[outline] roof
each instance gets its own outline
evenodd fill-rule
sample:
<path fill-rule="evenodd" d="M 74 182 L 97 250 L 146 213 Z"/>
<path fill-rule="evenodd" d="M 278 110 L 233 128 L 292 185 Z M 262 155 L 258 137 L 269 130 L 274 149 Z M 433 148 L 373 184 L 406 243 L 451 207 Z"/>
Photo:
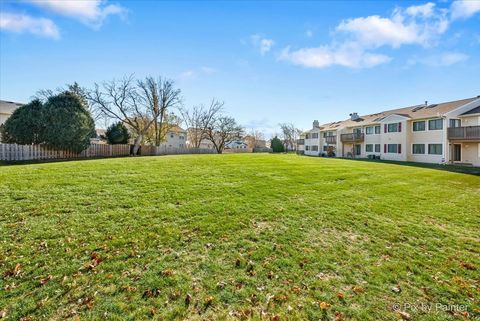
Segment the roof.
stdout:
<path fill-rule="evenodd" d="M 173 126 L 169 128 L 168 132 L 181 133 L 181 132 L 185 133 L 187 131 L 183 129 L 177 125 L 173 125 Z"/>
<path fill-rule="evenodd" d="M 480 113 L 480 105 L 466 112 L 461 114 L 461 115 L 465 115 L 476 114 Z"/>
<path fill-rule="evenodd" d="M 23 104 L 15 102 L 0 100 L 0 113 L 3 114 L 11 114 L 19 107 L 23 105 Z"/>
<path fill-rule="evenodd" d="M 436 104 L 424 105 L 425 104 L 393 109 L 373 114 L 360 116 L 360 119 L 356 121 L 349 119 L 342 121 L 328 123 L 320 126 L 321 130 L 335 130 L 339 128 L 361 126 L 373 124 L 377 124 L 386 117 L 394 114 L 413 119 L 419 119 L 439 116 L 471 102 L 479 99 L 479 97 L 474 97 L 465 99 L 441 103 Z"/>

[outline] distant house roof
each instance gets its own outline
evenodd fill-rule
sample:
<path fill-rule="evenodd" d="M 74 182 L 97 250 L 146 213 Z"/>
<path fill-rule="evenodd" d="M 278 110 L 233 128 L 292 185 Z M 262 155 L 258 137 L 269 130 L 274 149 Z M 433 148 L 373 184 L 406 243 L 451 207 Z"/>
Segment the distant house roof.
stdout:
<path fill-rule="evenodd" d="M 15 102 L 0 100 L 0 114 L 11 114 L 19 107 L 23 105 L 23 104 Z"/>
<path fill-rule="evenodd" d="M 401 108 L 389 110 L 373 114 L 362 116 L 360 115 L 361 121 L 356 121 L 349 119 L 342 121 L 335 122 L 324 124 L 320 126 L 320 130 L 335 130 L 339 128 L 361 126 L 369 125 L 378 123 L 386 117 L 394 114 L 413 119 L 419 119 L 439 116 L 473 101 L 480 99 L 479 97 L 474 97 L 465 99 L 435 104 L 425 105 L 425 104 Z M 469 113 L 473 113 L 471 110 Z"/>
<path fill-rule="evenodd" d="M 179 133 L 186 133 L 186 130 L 183 129 L 177 125 L 173 125 L 175 126 L 170 127 L 168 131 L 169 132 L 173 132 L 178 134 Z"/>
<path fill-rule="evenodd" d="M 465 115 L 476 114 L 480 113 L 480 105 L 476 107 L 460 115 Z"/>

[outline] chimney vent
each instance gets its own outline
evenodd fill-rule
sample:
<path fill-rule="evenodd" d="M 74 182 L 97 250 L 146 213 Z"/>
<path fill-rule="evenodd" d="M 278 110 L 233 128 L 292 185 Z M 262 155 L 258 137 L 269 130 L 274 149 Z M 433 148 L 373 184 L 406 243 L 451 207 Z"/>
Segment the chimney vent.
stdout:
<path fill-rule="evenodd" d="M 352 113 L 348 116 L 350 116 L 352 121 L 358 120 L 359 118 L 358 113 L 354 112 L 356 113 Z"/>
<path fill-rule="evenodd" d="M 428 101 L 425 101 L 425 107 L 429 106 L 428 105 Z"/>
<path fill-rule="evenodd" d="M 319 121 L 318 120 L 314 120 L 313 123 L 313 128 L 318 128 L 319 126 Z"/>

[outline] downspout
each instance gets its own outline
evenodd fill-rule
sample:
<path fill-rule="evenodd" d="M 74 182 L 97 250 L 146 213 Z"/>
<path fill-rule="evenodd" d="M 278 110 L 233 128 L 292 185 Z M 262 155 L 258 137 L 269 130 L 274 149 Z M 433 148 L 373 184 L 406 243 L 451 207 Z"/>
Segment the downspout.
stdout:
<path fill-rule="evenodd" d="M 447 164 L 449 161 L 449 156 L 450 148 L 447 136 L 448 128 L 447 117 L 444 115 L 442 115 L 442 118 L 444 122 L 443 130 L 442 132 L 443 138 L 443 142 L 445 146 L 442 151 L 442 162 L 443 164 Z"/>

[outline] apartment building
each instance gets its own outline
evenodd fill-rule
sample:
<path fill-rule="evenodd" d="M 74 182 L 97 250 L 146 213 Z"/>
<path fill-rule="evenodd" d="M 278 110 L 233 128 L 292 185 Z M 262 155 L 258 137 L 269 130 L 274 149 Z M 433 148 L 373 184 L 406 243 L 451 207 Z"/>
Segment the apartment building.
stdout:
<path fill-rule="evenodd" d="M 331 156 L 353 158 L 375 158 L 388 160 L 407 161 L 431 163 L 459 163 L 480 166 L 480 96 L 471 98 L 435 104 L 424 103 L 420 105 L 390 110 L 368 115 L 361 116 L 356 113 L 350 114 L 350 118 L 346 120 L 319 125 L 319 121 L 314 121 L 312 129 L 304 133 L 304 154 L 314 156 Z"/>

